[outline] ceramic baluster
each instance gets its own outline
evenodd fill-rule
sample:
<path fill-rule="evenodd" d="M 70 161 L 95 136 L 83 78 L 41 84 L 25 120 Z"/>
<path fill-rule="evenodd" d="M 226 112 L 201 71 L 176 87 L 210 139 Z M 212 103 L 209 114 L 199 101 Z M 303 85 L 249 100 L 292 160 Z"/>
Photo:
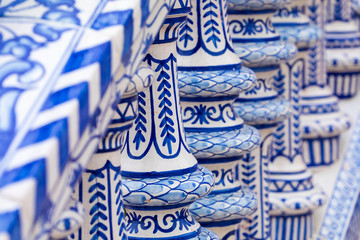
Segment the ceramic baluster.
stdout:
<path fill-rule="evenodd" d="M 243 183 L 251 188 L 257 193 L 258 201 L 258 210 L 241 223 L 241 239 L 270 239 L 270 233 L 269 199 L 268 171 L 271 144 L 272 140 L 272 134 L 279 122 L 287 118 L 290 113 L 290 106 L 288 101 L 279 98 L 278 92 L 273 89 L 272 82 L 274 77 L 280 66 L 280 62 L 293 58 L 297 52 L 295 45 L 291 43 L 286 43 L 280 40 L 280 36 L 272 26 L 271 17 L 276 10 L 286 2 L 284 1 L 230 0 L 229 10 L 230 30 L 235 51 L 242 60 L 244 65 L 250 67 L 255 73 L 257 77 L 257 82 L 255 88 L 239 95 L 238 99 L 234 102 L 234 108 L 237 114 L 245 120 L 245 122 L 254 126 L 259 130 L 262 136 L 262 141 L 260 148 L 246 155 L 244 162 L 240 170 Z"/>
<path fill-rule="evenodd" d="M 270 170 L 270 205 L 271 225 L 272 229 L 271 234 L 271 239 L 276 240 L 278 239 L 289 240 L 311 239 L 313 235 L 312 227 L 313 211 L 323 204 L 325 200 L 325 196 L 321 189 L 313 185 L 312 174 L 307 168 L 302 151 L 302 144 L 300 122 L 300 85 L 304 80 L 307 75 L 309 48 L 315 45 L 319 40 L 321 36 L 321 29 L 310 24 L 310 20 L 304 13 L 306 6 L 306 1 L 298 0 L 294 0 L 278 11 L 273 18 L 274 26 L 280 34 L 284 41 L 293 42 L 298 47 L 298 53 L 296 57 L 282 64 L 275 81 L 275 87 L 284 98 L 291 102 L 292 110 L 292 115 L 280 124 L 274 134 L 273 150 L 271 159 Z"/>
<path fill-rule="evenodd" d="M 241 62 L 233 50 L 228 30 L 227 7 L 227 0 L 192 0 L 193 8 L 179 34 L 178 47 L 179 59 L 179 85 L 186 139 L 192 152 L 200 164 L 213 172 L 215 179 L 215 187 L 209 195 L 191 204 L 190 211 L 194 218 L 199 221 L 201 225 L 213 231 L 222 239 L 239 239 L 239 224 L 242 218 L 255 210 L 256 204 L 256 196 L 248 189 L 242 189 L 241 180 L 238 173 L 244 154 L 253 150 L 260 144 L 260 134 L 255 128 L 245 125 L 243 120 L 235 115 L 232 105 L 239 93 L 252 87 L 256 77 L 253 72 L 247 68 L 241 66 Z"/>
<path fill-rule="evenodd" d="M 177 64 L 176 41 L 179 28 L 186 18 L 186 14 L 190 11 L 190 1 L 182 1 L 178 0 L 167 17 L 156 39 L 149 49 L 144 61 L 148 63 L 155 72 L 154 81 L 151 87 L 138 95 L 138 110 L 139 114 L 126 136 L 124 146 L 121 153 L 121 159 L 123 183 L 122 187 L 126 212 L 126 228 L 129 239 L 219 239 L 215 234 L 201 227 L 189 213 L 189 207 L 191 203 L 210 192 L 214 183 L 214 179 L 210 171 L 199 166 L 195 158 L 191 153 L 185 139 L 185 135 L 182 123 L 180 110 L 177 74 Z"/>
<path fill-rule="evenodd" d="M 333 95 L 332 91 L 326 84 L 326 73 L 325 48 L 325 38 L 321 37 L 320 41 L 314 46 L 310 48 L 308 56 L 308 66 L 305 72 L 306 76 L 303 78 L 304 82 L 300 85 L 304 88 L 300 91 L 300 97 L 301 115 L 300 120 L 302 128 L 303 148 L 304 159 L 309 167 L 315 167 L 328 165 L 339 159 L 339 137 L 342 132 L 350 127 L 349 118 L 339 111 L 338 98 Z M 306 14 L 312 23 L 316 24 L 319 28 L 324 29 L 326 17 L 326 10 L 324 1 L 320 0 L 311 0 L 305 10 Z"/>
<path fill-rule="evenodd" d="M 327 75 L 327 82 L 337 97 L 342 98 L 349 98 L 355 96 L 359 90 L 360 84 L 360 32 L 355 19 L 352 18 L 351 13 L 351 0 L 329 0 L 326 7 L 327 13 L 327 23 L 325 28 L 326 32 L 326 53 Z"/>
<path fill-rule="evenodd" d="M 106 239 L 127 239 L 127 235 L 125 229 L 124 209 L 121 190 L 120 159 L 120 149 L 123 142 L 123 135 L 131 126 L 137 114 L 137 93 L 150 86 L 153 74 L 153 70 L 144 62 L 139 68 L 129 84 L 126 91 L 122 97 L 118 104 L 114 105 L 114 115 L 106 133 L 92 159 L 82 175 L 82 180 L 72 196 L 82 202 L 85 208 L 85 221 L 81 229 L 70 235 L 67 239 L 95 239 L 99 238 Z M 69 220 L 69 223 L 73 224 L 77 222 Z"/>

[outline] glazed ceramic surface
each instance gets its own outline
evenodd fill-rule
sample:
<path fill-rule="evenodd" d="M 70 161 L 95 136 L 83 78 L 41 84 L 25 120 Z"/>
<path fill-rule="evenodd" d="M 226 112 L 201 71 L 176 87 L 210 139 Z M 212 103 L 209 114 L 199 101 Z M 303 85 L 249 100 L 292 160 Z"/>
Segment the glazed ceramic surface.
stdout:
<path fill-rule="evenodd" d="M 1 225 L 2 236 L 12 239 L 30 239 L 48 236 L 55 220 L 59 219 L 80 174 L 89 161 L 107 127 L 112 117 L 113 106 L 125 91 L 129 78 L 133 75 L 144 55 L 144 51 L 155 37 L 162 22 L 175 1 L 81 1 L 1 1 L 2 14 L 1 23 L 1 93 L 0 97 L 2 117 L 0 130 L 1 134 L 0 167 L 2 201 L 7 202 L 1 212 L 3 221 Z"/>
<path fill-rule="evenodd" d="M 246 123 L 250 124 L 258 128 L 262 136 L 262 140 L 260 148 L 246 155 L 240 173 L 244 185 L 249 187 L 257 193 L 258 199 L 258 208 L 256 212 L 244 220 L 241 224 L 241 239 L 270 239 L 270 217 L 269 212 L 270 208 L 269 201 L 269 162 L 271 155 L 270 147 L 271 147 L 273 133 L 278 123 L 287 118 L 290 113 L 290 109 L 289 102 L 279 98 L 279 94 L 273 87 L 273 83 L 274 77 L 282 62 L 295 56 L 297 52 L 296 47 L 291 43 L 286 43 L 281 41 L 279 33 L 275 30 L 272 24 L 271 17 L 277 9 L 285 4 L 285 1 L 244 1 L 230 0 L 229 10 L 230 32 L 234 45 L 234 49 L 238 56 L 243 60 L 243 64 L 250 67 L 255 73 L 257 77 L 257 82 L 255 88 L 240 94 L 234 104 L 234 108 L 237 114 L 244 119 Z"/>
<path fill-rule="evenodd" d="M 254 212 L 257 204 L 256 196 L 248 189 L 243 189 L 238 171 L 243 163 L 243 155 L 258 147 L 260 140 L 260 134 L 255 128 L 245 125 L 243 120 L 235 114 L 232 105 L 239 93 L 253 87 L 255 80 L 255 74 L 247 68 L 242 66 L 239 57 L 234 53 L 230 39 L 227 13 L 227 1 L 223 0 L 192 0 L 193 8 L 180 32 L 178 43 L 179 61 L 179 85 L 186 139 L 193 154 L 201 165 L 211 170 L 215 177 L 215 186 L 212 192 L 204 198 L 198 200 L 191 205 L 190 212 L 199 221 L 201 225 L 214 231 L 222 239 L 239 239 L 239 224 L 242 218 Z"/>

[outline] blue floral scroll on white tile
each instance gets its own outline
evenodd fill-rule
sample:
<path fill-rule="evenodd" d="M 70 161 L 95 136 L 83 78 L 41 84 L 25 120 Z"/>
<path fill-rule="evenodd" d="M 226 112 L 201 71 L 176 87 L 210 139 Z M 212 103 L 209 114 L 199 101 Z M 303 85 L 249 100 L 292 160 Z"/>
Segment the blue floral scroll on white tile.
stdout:
<path fill-rule="evenodd" d="M 94 151 L 111 118 L 112 106 L 126 89 L 126 82 L 137 68 L 148 46 L 155 37 L 164 18 L 175 0 L 159 1 L 155 0 L 89 1 L 55 0 L 22 1 L 0 1 L 0 4 L 0 144 L 0 201 L 4 202 L 5 208 L 0 208 L 0 219 L 7 223 L 0 226 L 0 237 L 3 233 L 11 239 L 31 239 L 48 236 L 53 218 L 60 214 L 75 182 Z"/>

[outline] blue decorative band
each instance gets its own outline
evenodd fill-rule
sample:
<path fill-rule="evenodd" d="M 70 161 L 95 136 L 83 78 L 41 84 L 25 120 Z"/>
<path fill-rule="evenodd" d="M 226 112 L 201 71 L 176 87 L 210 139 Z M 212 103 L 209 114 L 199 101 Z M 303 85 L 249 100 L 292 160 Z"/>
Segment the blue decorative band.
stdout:
<path fill-rule="evenodd" d="M 157 211 L 166 209 L 166 210 L 170 209 L 174 209 L 188 206 L 192 203 L 190 202 L 183 203 L 181 204 L 165 205 L 159 206 L 141 205 L 137 206 L 133 205 L 129 205 L 125 202 L 124 201 L 125 208 L 128 209 L 134 210 L 149 211 Z"/>
<path fill-rule="evenodd" d="M 234 225 L 240 223 L 241 219 L 236 219 L 234 220 L 225 221 L 217 222 L 200 222 L 202 227 L 224 227 Z"/>
<path fill-rule="evenodd" d="M 256 42 L 263 42 L 276 41 L 280 40 L 280 36 L 278 36 L 267 38 L 237 38 L 234 36 L 232 39 L 233 42 L 235 43 L 239 43 Z"/>
<path fill-rule="evenodd" d="M 238 96 L 236 95 L 232 96 L 228 96 L 214 97 L 195 97 L 197 98 L 189 97 L 181 97 L 181 101 L 184 102 L 211 102 L 228 101 L 233 100 Z"/>
<path fill-rule="evenodd" d="M 208 159 L 197 158 L 199 164 L 209 164 L 224 163 L 237 161 L 242 160 L 243 156 L 236 156 L 234 157 L 218 158 L 206 158 Z"/>
<path fill-rule="evenodd" d="M 226 127 L 213 127 L 209 128 L 205 127 L 185 127 L 185 131 L 188 132 L 216 132 L 227 131 L 238 130 L 243 128 L 243 124 L 234 126 Z"/>
<path fill-rule="evenodd" d="M 237 102 L 243 103 L 245 102 L 249 102 L 262 101 L 273 100 L 277 98 L 278 97 L 276 94 L 275 96 L 263 97 L 259 97 L 245 98 L 239 97 L 234 101 Z"/>
<path fill-rule="evenodd" d="M 287 22 L 285 23 L 273 23 L 273 26 L 276 27 L 291 27 L 306 26 L 310 26 L 310 23 L 306 22 L 307 23 L 295 23 Z"/>
<path fill-rule="evenodd" d="M 198 167 L 196 163 L 195 165 L 191 167 L 178 170 L 167 171 L 159 172 L 139 172 L 125 171 L 121 171 L 121 175 L 122 177 L 133 178 L 153 178 L 166 177 L 182 175 L 194 172 L 198 169 Z"/>
<path fill-rule="evenodd" d="M 118 103 L 121 104 L 122 103 L 133 102 L 137 101 L 138 98 L 137 93 L 136 95 L 126 98 L 121 98 L 120 102 Z"/>
<path fill-rule="evenodd" d="M 183 8 L 172 9 L 169 13 L 168 15 L 173 15 L 182 14 L 186 14 L 190 12 L 191 11 L 191 7 L 181 7 Z"/>
<path fill-rule="evenodd" d="M 166 18 L 164 22 L 164 24 L 174 24 L 178 23 L 185 22 L 187 18 L 186 16 L 180 16 L 182 17 L 170 18 Z"/>
<path fill-rule="evenodd" d="M 212 190 L 209 195 L 209 196 L 213 195 L 224 194 L 236 192 L 240 190 L 241 190 L 241 186 L 237 186 L 239 187 L 225 189 L 221 190 Z"/>
<path fill-rule="evenodd" d="M 228 65 L 218 66 L 188 66 L 190 67 L 184 66 L 178 66 L 178 71 L 212 71 L 229 70 L 233 70 L 240 69 L 241 67 L 241 63 L 237 64 Z"/>
<path fill-rule="evenodd" d="M 274 65 L 270 65 L 263 67 L 251 67 L 251 71 L 252 70 L 255 72 L 264 72 L 278 70 L 280 67 L 280 65 L 278 64 Z"/>
<path fill-rule="evenodd" d="M 158 39 L 158 37 L 156 37 L 156 38 L 152 44 L 160 44 L 169 43 L 173 42 L 177 40 L 177 38 L 162 39 Z"/>
<path fill-rule="evenodd" d="M 198 236 L 201 228 L 200 227 L 197 231 L 180 235 L 169 237 L 158 237 L 154 238 L 150 237 L 148 238 L 142 237 L 138 237 L 128 236 L 128 239 L 131 240 L 186 240 L 194 238 Z"/>
<path fill-rule="evenodd" d="M 258 124 L 260 125 L 256 124 L 252 124 L 255 128 L 260 129 L 265 129 L 270 128 L 277 127 L 277 126 L 281 121 L 278 122 L 269 124 Z"/>
<path fill-rule="evenodd" d="M 258 10 L 240 10 L 232 9 L 228 9 L 228 14 L 232 14 L 236 15 L 238 14 L 245 15 L 262 14 L 266 14 L 275 13 L 277 9 Z"/>
<path fill-rule="evenodd" d="M 281 172 L 269 171 L 269 174 L 272 175 L 272 174 L 275 175 L 290 175 L 297 174 L 301 174 L 306 172 L 306 170 L 301 170 L 303 171 L 291 172 Z"/>

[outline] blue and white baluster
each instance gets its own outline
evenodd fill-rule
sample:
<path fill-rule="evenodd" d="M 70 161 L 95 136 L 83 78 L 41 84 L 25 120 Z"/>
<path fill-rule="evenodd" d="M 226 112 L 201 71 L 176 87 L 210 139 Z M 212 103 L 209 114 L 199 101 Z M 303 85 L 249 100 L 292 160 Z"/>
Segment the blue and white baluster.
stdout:
<path fill-rule="evenodd" d="M 247 185 L 256 192 L 259 200 L 258 209 L 254 214 L 241 223 L 242 239 L 270 239 L 270 228 L 268 171 L 271 145 L 274 131 L 279 123 L 288 117 L 290 113 L 290 106 L 288 101 L 279 98 L 278 92 L 273 89 L 273 79 L 280 67 L 280 62 L 293 58 L 296 54 L 297 50 L 294 44 L 284 42 L 280 40 L 280 36 L 273 27 L 271 21 L 272 14 L 281 6 L 286 2 L 284 1 L 234 0 L 229 0 L 230 4 L 229 7 L 230 31 L 234 45 L 235 52 L 242 59 L 243 64 L 253 69 L 258 79 L 256 86 L 251 90 L 240 94 L 239 98 L 235 101 L 234 106 L 236 113 L 244 119 L 246 123 L 250 124 L 260 130 L 263 140 L 259 149 L 247 155 L 241 170 L 241 177 L 245 185 Z"/>
<path fill-rule="evenodd" d="M 256 198 L 253 192 L 242 188 L 238 172 L 242 162 L 243 155 L 258 147 L 260 140 L 260 134 L 255 128 L 245 125 L 243 120 L 236 115 L 231 105 L 240 93 L 252 87 L 256 77 L 253 72 L 247 68 L 241 66 L 241 62 L 233 50 L 228 29 L 227 0 L 192 0 L 193 8 L 179 34 L 178 47 L 179 59 L 179 85 L 186 139 L 192 152 L 202 166 L 212 171 L 215 177 L 215 186 L 211 193 L 205 197 L 198 200 L 190 206 L 190 211 L 194 218 L 199 221 L 201 225 L 213 231 L 222 239 L 239 239 L 239 224 L 242 218 L 252 213 L 256 207 Z"/>
<path fill-rule="evenodd" d="M 360 86 L 360 32 L 355 19 L 352 18 L 351 11 L 351 0 L 329 0 L 327 4 L 327 23 L 325 27 L 326 33 L 326 48 L 327 78 L 327 82 L 337 97 L 342 98 L 350 98 L 356 95 Z"/>
<path fill-rule="evenodd" d="M 99 147 L 82 175 L 82 180 L 72 196 L 82 202 L 85 208 L 85 221 L 81 229 L 70 235 L 68 239 L 95 239 L 99 238 L 106 239 L 127 239 L 127 235 L 125 231 L 125 217 L 121 189 L 120 160 L 120 149 L 123 142 L 123 135 L 131 126 L 137 114 L 137 93 L 150 86 L 154 72 L 147 64 L 143 63 L 131 79 L 126 91 L 119 102 L 113 106 L 114 110 L 114 115 L 112 120 L 104 137 L 100 142 Z"/>
<path fill-rule="evenodd" d="M 317 44 L 310 48 L 308 56 L 308 65 L 305 74 L 304 81 L 301 85 L 303 89 L 300 92 L 300 97 L 301 115 L 300 119 L 302 131 L 304 159 L 308 166 L 313 167 L 325 166 L 331 164 L 339 158 L 339 141 L 341 133 L 350 127 L 349 118 L 339 111 L 338 98 L 334 96 L 330 87 L 326 85 L 326 77 L 325 44 L 325 37 L 323 36 Z M 305 12 L 309 19 L 320 28 L 324 30 L 327 12 L 325 6 L 324 1 L 320 0 L 313 0 L 309 2 Z"/>
<path fill-rule="evenodd" d="M 123 183 L 122 187 L 126 212 L 126 227 L 129 239 L 219 239 L 215 234 L 201 227 L 189 213 L 190 204 L 209 193 L 213 187 L 214 179 L 211 172 L 205 168 L 199 167 L 195 158 L 191 153 L 185 139 L 185 133 L 183 129 L 178 88 L 176 42 L 178 35 L 178 29 L 185 20 L 187 14 L 190 10 L 190 1 L 184 1 L 178 0 L 165 21 L 156 39 L 149 49 L 144 61 L 148 63 L 155 72 L 154 81 L 151 87 L 138 95 L 138 110 L 139 114 L 126 136 L 125 143 L 121 153 L 121 159 Z"/>
<path fill-rule="evenodd" d="M 275 82 L 275 86 L 284 98 L 291 102 L 292 110 L 292 115 L 280 124 L 274 134 L 273 150 L 270 168 L 270 208 L 272 230 L 271 235 L 271 239 L 276 240 L 278 239 L 289 240 L 312 239 L 313 235 L 312 221 L 313 217 L 313 211 L 323 204 L 325 200 L 325 196 L 321 189 L 313 185 L 312 174 L 306 165 L 302 151 L 302 144 L 300 122 L 300 117 L 301 111 L 299 103 L 300 99 L 300 85 L 307 76 L 308 60 L 309 48 L 315 45 L 321 37 L 321 30 L 316 26 L 310 24 L 310 20 L 304 13 L 307 1 L 299 0 L 293 0 L 292 2 L 279 10 L 273 19 L 274 26 L 282 37 L 284 41 L 293 42 L 298 47 L 298 53 L 296 57 L 282 64 L 277 76 L 282 76 L 280 80 Z"/>

